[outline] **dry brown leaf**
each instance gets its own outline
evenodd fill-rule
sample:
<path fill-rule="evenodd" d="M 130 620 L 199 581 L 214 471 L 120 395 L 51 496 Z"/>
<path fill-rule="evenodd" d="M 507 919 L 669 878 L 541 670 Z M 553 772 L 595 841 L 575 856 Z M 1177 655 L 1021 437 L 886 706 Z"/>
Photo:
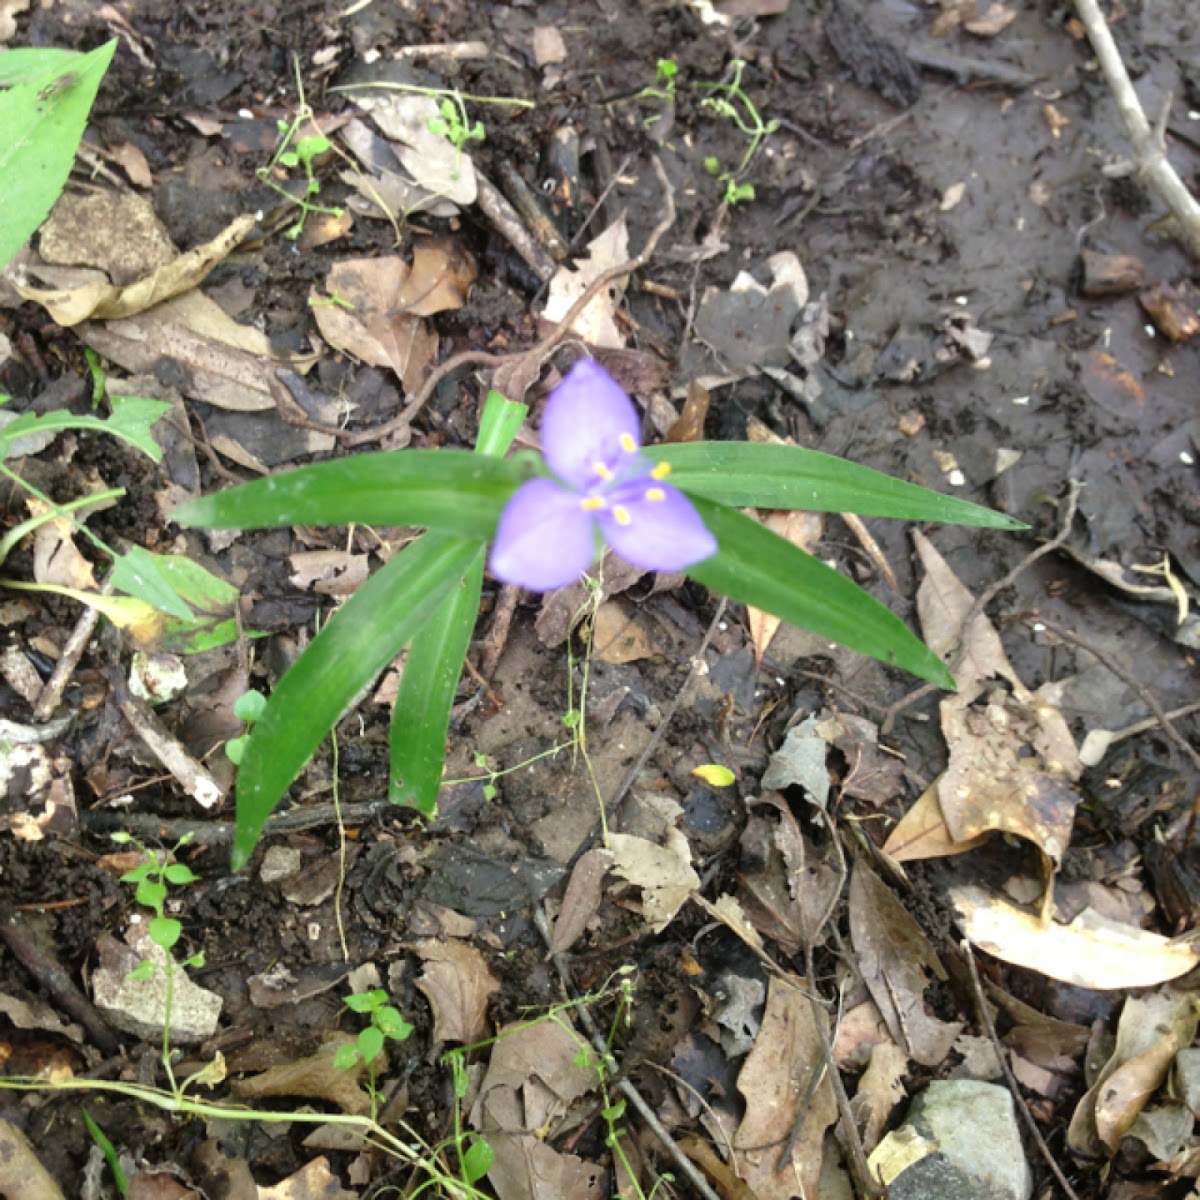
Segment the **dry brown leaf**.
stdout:
<path fill-rule="evenodd" d="M 824 514 L 789 510 L 768 512 L 760 521 L 765 527 L 807 553 L 811 553 L 824 531 Z M 781 623 L 780 618 L 748 605 L 747 614 L 755 655 L 756 665 L 761 665 L 762 658 Z"/>
<path fill-rule="evenodd" d="M 302 1059 L 272 1067 L 253 1076 L 233 1081 L 232 1090 L 239 1099 L 248 1101 L 278 1097 L 296 1097 L 328 1101 L 347 1113 L 362 1116 L 372 1111 L 372 1100 L 359 1085 L 366 1068 L 360 1055 L 350 1068 L 334 1067 L 334 1057 L 339 1047 L 353 1041 L 346 1035 L 339 1035 L 326 1043 L 314 1054 Z"/>
<path fill-rule="evenodd" d="M 592 645 L 594 655 L 606 664 L 624 664 L 652 657 L 656 652 L 649 632 L 639 613 L 617 600 L 608 600 L 601 604 L 594 615 Z"/>
<path fill-rule="evenodd" d="M 383 258 L 345 260 L 332 267 L 326 285 L 331 297 L 321 297 L 314 288 L 312 301 L 314 316 L 320 332 L 329 344 L 370 364 L 393 369 L 409 394 L 419 389 L 437 352 L 437 338 L 419 317 L 402 309 L 399 299 L 411 272 L 407 263 L 397 255 Z"/>
<path fill-rule="evenodd" d="M 34 534 L 34 550 L 33 573 L 35 581 L 40 584 L 48 584 L 85 591 L 95 591 L 99 589 L 90 565 L 73 542 L 74 524 L 68 517 L 56 517 L 38 526 Z M 52 510 L 41 501 L 31 497 L 26 502 L 31 516 L 36 518 Z"/>
<path fill-rule="evenodd" d="M 457 238 L 424 238 L 414 246 L 412 267 L 396 298 L 396 309 L 423 318 L 440 312 L 462 309 L 477 274 L 476 263 Z"/>
<path fill-rule="evenodd" d="M 988 835 L 983 833 L 961 842 L 955 840 L 946 826 L 938 796 L 938 787 L 936 782 L 926 789 L 893 829 L 881 850 L 897 863 L 959 854 L 978 847 L 988 840 Z"/>
<path fill-rule="evenodd" d="M 128 1179 L 127 1190 L 124 1194 L 124 1200 L 201 1200 L 200 1194 L 165 1171 L 149 1172 L 139 1171 Z"/>
<path fill-rule="evenodd" d="M 654 933 L 661 932 L 675 916 L 693 890 L 699 888 L 700 881 L 691 864 L 691 851 L 686 836 L 672 827 L 665 835 L 666 845 L 660 845 L 642 838 L 624 834 L 610 834 L 609 847 L 613 855 L 612 871 L 615 875 L 642 889 L 642 914 Z"/>
<path fill-rule="evenodd" d="M 236 219 L 214 239 L 178 257 L 169 263 L 124 286 L 111 284 L 89 272 L 76 287 L 41 289 L 18 283 L 13 285 L 23 298 L 40 303 L 58 324 L 69 327 L 86 320 L 117 320 L 137 315 L 198 286 L 236 247 L 255 224 L 254 216 L 247 215 Z"/>
<path fill-rule="evenodd" d="M 667 432 L 664 440 L 668 443 L 682 443 L 702 440 L 704 436 L 704 429 L 710 404 L 710 393 L 699 381 L 693 379 L 688 384 L 683 410 Z"/>
<path fill-rule="evenodd" d="M 838 1117 L 831 1081 L 825 1075 L 825 1062 L 821 1044 L 823 1034 L 815 1022 L 825 1016 L 807 998 L 802 988 L 771 977 L 759 1033 L 736 1082 L 746 1102 L 746 1111 L 734 1138 L 740 1176 L 759 1200 L 788 1200 L 816 1195 L 823 1162 L 825 1131 Z M 809 1099 L 790 1160 L 780 1168 L 781 1149 L 791 1136 L 801 1098 L 808 1095 L 811 1082 L 821 1077 Z"/>
<path fill-rule="evenodd" d="M 958 647 L 963 622 L 974 602 L 972 594 L 958 579 L 930 541 L 920 531 L 913 531 L 913 540 L 926 573 L 918 590 L 917 605 L 922 632 L 927 645 L 944 660 Z M 1028 691 L 1009 663 L 997 632 L 985 616 L 981 615 L 973 622 L 967 638 L 967 647 L 956 675 L 956 682 L 961 693 L 967 692 L 972 684 L 988 678 L 1002 677 L 1008 680 L 1019 697 L 1027 697 Z"/>
<path fill-rule="evenodd" d="M 605 271 L 628 260 L 628 232 L 623 214 L 588 245 L 588 256 L 578 260 L 575 270 L 563 265 L 550 280 L 548 296 L 542 317 L 546 322 L 559 323 L 592 282 Z M 604 348 L 620 348 L 626 344 L 615 323 L 615 312 L 624 290 L 623 281 L 615 281 L 597 295 L 574 321 L 570 330 L 591 345 Z"/>
<path fill-rule="evenodd" d="M 963 29 L 978 37 L 994 38 L 1016 20 L 1017 14 L 1015 10 L 1000 3 L 992 3 L 986 11 L 963 22 Z"/>
<path fill-rule="evenodd" d="M 869 1154 L 879 1142 L 892 1110 L 907 1095 L 902 1081 L 907 1069 L 908 1056 L 893 1042 L 887 1041 L 873 1046 L 868 1067 L 861 1078 L 852 1105 L 861 1133 L 864 1150 Z"/>
<path fill-rule="evenodd" d="M 1000 959 L 1077 986 L 1101 990 L 1150 987 L 1179 977 L 1200 964 L 1200 954 L 1186 942 L 1169 939 L 1133 926 L 1118 924 L 1086 908 L 1068 925 L 1052 923 L 1044 927 L 1039 918 L 1004 901 L 972 884 L 951 889 L 950 897 L 958 912 L 958 924 L 968 939 L 980 949 Z"/>
<path fill-rule="evenodd" d="M 750 948 L 760 953 L 764 952 L 764 944 L 757 930 L 749 923 L 738 900 L 728 893 L 722 895 L 712 904 L 697 892 L 691 898 L 716 920 L 723 924 Z"/>
<path fill-rule="evenodd" d="M 300 551 L 288 557 L 293 571 L 288 581 L 301 590 L 311 590 L 323 595 L 344 596 L 352 594 L 366 581 L 369 571 L 369 556 L 341 550 Z"/>
<path fill-rule="evenodd" d="M 849 892 L 850 932 L 863 978 L 893 1037 L 922 1066 L 940 1065 L 962 1028 L 961 1023 L 945 1023 L 925 1011 L 924 992 L 928 985 L 927 972 L 944 981 L 946 972 L 921 928 L 878 876 L 860 861 L 853 868 Z"/>
<path fill-rule="evenodd" d="M 159 218 L 150 199 L 128 191 L 97 190 L 81 192 L 67 191 L 58 201 L 39 233 L 37 254 L 42 263 L 57 266 L 90 268 L 104 273 L 109 283 L 121 288 L 170 264 L 179 254 L 166 226 Z M 29 262 L 36 272 L 42 269 L 31 255 Z"/>
<path fill-rule="evenodd" d="M 438 1044 L 450 1041 L 468 1044 L 483 1041 L 488 1035 L 487 1010 L 490 998 L 500 987 L 500 983 L 491 972 L 482 954 L 472 946 L 460 941 L 441 941 L 437 939 L 422 939 L 413 947 L 424 963 L 424 969 L 416 984 L 429 1001 L 434 1017 L 433 1041 Z"/>
<path fill-rule="evenodd" d="M 879 1008 L 872 1000 L 866 1000 L 845 1012 L 837 1026 L 832 1051 L 833 1060 L 843 1070 L 858 1071 L 865 1068 L 875 1047 L 884 1043 L 893 1043 Z"/>
<path fill-rule="evenodd" d="M 171 361 L 189 381 L 187 395 L 224 409 L 245 413 L 276 408 L 267 382 L 273 369 L 286 366 L 305 371 L 316 360 L 311 356 L 276 357 L 266 336 L 253 326 L 238 324 L 202 292 L 193 291 L 128 320 L 86 324 L 78 333 L 87 344 L 131 373 L 152 373 L 163 358 Z"/>
<path fill-rule="evenodd" d="M 310 1161 L 293 1174 L 275 1186 L 258 1186 L 258 1200 L 359 1200 L 359 1193 L 344 1190 L 336 1176 L 331 1172 L 328 1160 L 321 1156 Z"/>
<path fill-rule="evenodd" d="M 1178 1051 L 1191 1043 L 1198 1025 L 1194 996 L 1166 988 L 1153 993 L 1127 999 L 1121 1014 L 1113 1053 L 1075 1110 L 1068 1133 L 1068 1144 L 1078 1153 L 1093 1157 L 1103 1148 L 1114 1154 L 1122 1137 L 1163 1082 Z"/>
<path fill-rule="evenodd" d="M 607 850 L 593 849 L 582 855 L 573 868 L 563 898 L 558 916 L 554 923 L 550 945 L 551 953 L 561 953 L 569 949 L 582 934 L 600 906 L 603 894 L 603 881 L 613 857 Z"/>
<path fill-rule="evenodd" d="M 130 142 L 124 142 L 110 149 L 112 157 L 124 171 L 126 175 L 135 186 L 150 189 L 153 185 L 154 179 L 146 157 L 136 145 Z"/>

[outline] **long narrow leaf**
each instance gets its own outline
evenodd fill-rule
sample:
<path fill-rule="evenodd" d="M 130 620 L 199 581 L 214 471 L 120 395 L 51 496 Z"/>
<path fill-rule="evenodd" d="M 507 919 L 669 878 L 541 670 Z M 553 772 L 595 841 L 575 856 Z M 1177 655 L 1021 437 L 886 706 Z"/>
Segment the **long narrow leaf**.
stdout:
<path fill-rule="evenodd" d="M 1022 522 L 982 506 L 920 487 L 837 457 L 804 448 L 766 444 L 697 442 L 649 447 L 647 453 L 652 459 L 671 464 L 671 481 L 683 490 L 726 505 L 825 512 L 836 512 L 1012 530 L 1027 528 Z"/>
<path fill-rule="evenodd" d="M 390 758 L 389 797 L 393 803 L 411 805 L 429 817 L 435 814 L 445 758 L 445 743 L 454 696 L 479 609 L 486 546 L 481 544 L 477 560 L 412 640 L 393 711 Z M 529 410 L 524 405 L 511 402 L 495 391 L 488 395 L 481 421 L 476 453 L 495 458 L 505 454 Z"/>
<path fill-rule="evenodd" d="M 305 524 L 417 525 L 457 536 L 487 541 L 493 536 L 500 512 L 510 495 L 530 473 L 526 464 L 454 450 L 406 450 L 360 454 L 284 472 L 190 501 L 176 509 L 171 518 L 182 525 L 245 529 Z"/>
<path fill-rule="evenodd" d="M 735 510 L 693 495 L 697 510 L 719 542 L 718 554 L 686 571 L 694 580 L 737 601 L 758 607 L 792 624 L 907 671 L 938 686 L 953 690 L 955 682 L 943 663 L 896 616 L 845 577 Z"/>
<path fill-rule="evenodd" d="M 457 539 L 423 537 L 396 555 L 343 605 L 276 687 L 259 722 L 253 727 L 238 774 L 235 836 L 232 861 L 235 871 L 247 862 L 265 822 L 288 787 L 355 696 L 400 652 L 479 553 L 478 542 Z"/>
<path fill-rule="evenodd" d="M 66 61 L 48 62 L 44 74 L 16 85 L 0 94 L 0 188 L 4 189 L 0 210 L 0 270 L 7 264 L 47 216 L 66 183 L 98 89 L 118 44 L 116 38 L 88 54 L 79 56 L 67 70 L 59 71 Z"/>

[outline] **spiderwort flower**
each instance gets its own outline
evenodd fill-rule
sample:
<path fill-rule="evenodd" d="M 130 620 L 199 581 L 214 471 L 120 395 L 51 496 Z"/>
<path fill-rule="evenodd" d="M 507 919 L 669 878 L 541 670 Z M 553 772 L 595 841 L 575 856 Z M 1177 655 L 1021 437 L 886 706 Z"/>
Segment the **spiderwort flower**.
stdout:
<path fill-rule="evenodd" d="M 714 555 L 718 544 L 684 493 L 664 481 L 670 466 L 652 463 L 641 454 L 639 414 L 627 395 L 598 362 L 586 359 L 576 364 L 551 394 L 543 415 L 541 436 L 544 458 L 556 479 L 530 479 L 515 492 L 502 513 L 490 561 L 491 572 L 502 581 L 545 592 L 569 584 L 591 564 L 595 555 L 597 526 L 609 546 L 629 563 L 647 570 L 678 571 Z"/>

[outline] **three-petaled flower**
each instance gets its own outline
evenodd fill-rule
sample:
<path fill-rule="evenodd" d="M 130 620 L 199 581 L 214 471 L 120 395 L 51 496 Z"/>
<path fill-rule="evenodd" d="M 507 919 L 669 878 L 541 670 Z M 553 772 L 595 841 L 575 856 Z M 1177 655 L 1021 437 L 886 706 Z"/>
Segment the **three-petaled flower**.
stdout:
<path fill-rule="evenodd" d="M 639 414 L 628 396 L 599 364 L 587 358 L 575 365 L 549 397 L 541 425 L 542 454 L 556 479 L 537 478 L 524 483 L 511 497 L 501 516 L 490 562 L 491 571 L 499 580 L 544 592 L 569 584 L 590 566 L 596 553 L 596 526 L 609 546 L 627 562 L 647 570 L 678 571 L 715 554 L 718 544 L 685 494 L 665 481 L 669 465 L 651 463 L 641 452 Z"/>

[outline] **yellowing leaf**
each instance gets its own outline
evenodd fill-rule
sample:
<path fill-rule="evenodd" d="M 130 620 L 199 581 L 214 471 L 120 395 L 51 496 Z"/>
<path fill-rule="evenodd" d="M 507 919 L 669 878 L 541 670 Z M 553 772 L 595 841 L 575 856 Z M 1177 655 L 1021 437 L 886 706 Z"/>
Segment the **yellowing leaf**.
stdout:
<path fill-rule="evenodd" d="M 722 765 L 709 763 L 696 767 L 691 773 L 712 787 L 729 787 L 735 782 L 735 776 L 730 769 Z"/>

